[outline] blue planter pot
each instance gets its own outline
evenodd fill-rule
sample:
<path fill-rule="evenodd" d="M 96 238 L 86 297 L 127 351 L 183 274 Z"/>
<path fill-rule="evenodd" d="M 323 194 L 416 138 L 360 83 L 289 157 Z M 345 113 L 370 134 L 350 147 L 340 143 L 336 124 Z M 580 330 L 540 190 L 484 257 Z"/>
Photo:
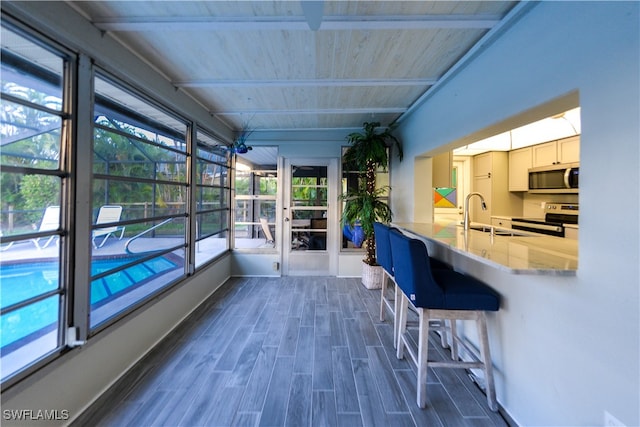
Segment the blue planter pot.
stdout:
<path fill-rule="evenodd" d="M 361 226 L 359 224 L 355 224 L 352 231 L 352 241 L 355 247 L 360 248 L 365 239 L 365 235 L 363 230 Z"/>
<path fill-rule="evenodd" d="M 352 227 L 348 225 L 344 225 L 343 230 L 343 234 L 347 239 L 353 243 L 355 247 L 360 248 L 364 242 L 365 238 L 364 232 L 359 222 L 358 222 Z"/>

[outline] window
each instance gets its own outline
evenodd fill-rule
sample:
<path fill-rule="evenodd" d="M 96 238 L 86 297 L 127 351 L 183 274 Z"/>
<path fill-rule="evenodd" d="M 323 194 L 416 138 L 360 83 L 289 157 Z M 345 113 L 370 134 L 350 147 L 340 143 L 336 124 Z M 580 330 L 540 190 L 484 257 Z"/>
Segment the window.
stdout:
<path fill-rule="evenodd" d="M 291 204 L 290 208 L 292 237 L 291 246 L 291 251 L 312 250 L 326 250 L 327 238 L 328 184 L 328 166 L 299 166 L 292 166 L 291 191 Z"/>
<path fill-rule="evenodd" d="M 228 152 L 221 143 L 199 128 L 197 135 L 197 156 L 196 211 L 196 241 L 195 264 L 198 266 L 228 250 L 229 220 L 229 199 L 230 195 L 229 178 L 229 165 L 230 157 Z"/>
<path fill-rule="evenodd" d="M 92 183 L 94 216 L 90 298 L 90 328 L 95 329 L 115 316 L 129 309 L 186 274 L 186 245 L 188 210 L 187 146 L 185 139 L 187 127 L 184 122 L 122 86 L 118 85 L 106 75 L 99 73 L 95 79 L 94 140 L 93 178 Z M 100 212 L 106 207 L 117 207 L 117 212 L 108 221 L 99 223 Z M 100 246 L 105 229 L 113 231 L 114 237 L 104 245 Z"/>
<path fill-rule="evenodd" d="M 357 190 L 365 181 L 364 173 L 355 170 L 351 170 L 347 164 L 342 163 L 342 194 L 346 194 L 350 190 Z M 376 189 L 385 189 L 381 198 L 385 203 L 389 204 L 389 195 L 390 185 L 389 171 L 388 167 L 380 167 L 376 172 Z M 353 230 L 347 225 L 343 225 L 341 230 L 342 238 L 341 249 L 358 250 L 363 250 L 358 243 L 357 239 L 353 237 Z M 343 155 L 347 148 L 343 146 Z M 344 201 L 341 208 L 344 208 Z M 353 240 L 356 240 L 355 244 Z"/>
<path fill-rule="evenodd" d="M 235 191 L 234 248 L 239 249 L 274 249 L 276 244 L 274 237 L 275 233 L 278 181 L 276 161 L 277 157 L 277 149 L 273 147 L 254 147 L 249 153 L 237 155 L 235 175 Z"/>
<path fill-rule="evenodd" d="M 220 142 L 203 129 L 193 129 L 188 121 L 97 67 L 76 67 L 76 62 L 92 61 L 83 55 L 77 57 L 49 41 L 45 43 L 4 16 L 0 25 L 2 49 L 0 140 L 0 341 L 1 353 L 0 370 L 2 386 L 6 388 L 60 355 L 68 344 L 67 327 L 77 329 L 81 339 L 88 338 L 134 310 L 194 270 L 229 250 L 230 220 L 230 157 Z M 94 93 L 75 93 L 76 86 L 93 76 Z M 86 104 L 93 98 L 93 116 L 75 111 L 76 101 Z M 73 140 L 74 135 L 93 131 L 93 143 Z M 72 208 L 90 197 L 92 206 L 76 211 Z M 71 169 L 72 153 L 77 153 L 79 163 Z M 79 173 L 85 163 L 89 168 Z"/>
<path fill-rule="evenodd" d="M 54 51 L 1 22 L 2 58 L 2 113 L 0 125 L 1 151 L 1 216 L 0 247 L 2 251 L 0 266 L 1 377 L 3 382 L 25 368 L 52 355 L 64 345 L 64 332 L 66 305 L 65 254 L 63 250 L 66 228 L 63 220 L 68 198 L 64 193 L 69 172 L 65 170 L 68 139 L 69 115 L 63 106 L 68 105 L 62 83 L 71 58 L 58 51 Z"/>

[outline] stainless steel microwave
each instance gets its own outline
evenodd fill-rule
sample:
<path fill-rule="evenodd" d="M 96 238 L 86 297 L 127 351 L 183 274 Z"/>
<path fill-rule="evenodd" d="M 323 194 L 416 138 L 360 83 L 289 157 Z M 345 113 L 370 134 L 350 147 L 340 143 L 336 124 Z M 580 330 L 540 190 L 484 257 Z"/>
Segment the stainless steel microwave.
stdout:
<path fill-rule="evenodd" d="M 569 163 L 567 164 L 560 164 L 542 167 L 538 167 L 529 169 L 529 193 L 578 193 L 579 189 L 579 163 Z"/>

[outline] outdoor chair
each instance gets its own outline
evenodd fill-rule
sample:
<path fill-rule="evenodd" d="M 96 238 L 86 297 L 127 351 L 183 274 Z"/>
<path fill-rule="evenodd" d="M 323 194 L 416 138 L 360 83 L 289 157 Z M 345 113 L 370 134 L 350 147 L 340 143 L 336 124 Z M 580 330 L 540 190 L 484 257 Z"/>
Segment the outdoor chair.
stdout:
<path fill-rule="evenodd" d="M 275 247 L 275 242 L 272 234 L 269 227 L 267 218 L 262 217 L 260 218 L 260 222 L 264 235 L 265 235 L 266 243 L 269 247 Z"/>
<path fill-rule="evenodd" d="M 4 244 L 0 246 L 0 251 L 4 251 L 7 250 L 13 246 L 14 242 L 12 240 L 10 243 Z M 3 235 L 2 231 L 0 231 L 0 237 L 4 236 Z"/>
<path fill-rule="evenodd" d="M 38 231 L 41 232 L 50 231 L 59 229 L 60 225 L 60 206 L 50 206 L 45 209 Z M 55 239 L 60 237 L 56 234 L 40 238 L 30 239 L 38 249 L 42 249 L 46 247 Z M 40 240 L 44 240 L 42 239 L 46 239 L 45 243 L 40 245 Z"/>
<path fill-rule="evenodd" d="M 114 225 L 95 229 L 92 234 L 92 243 L 94 248 L 97 249 L 102 247 L 110 236 L 115 236 L 119 231 L 120 233 L 117 239 L 122 239 L 125 230 L 125 226 Z M 116 223 L 120 221 L 122 210 L 122 206 L 116 205 L 103 205 L 98 212 L 98 216 L 95 225 Z M 102 239 L 99 244 L 95 243 L 98 238 Z"/>

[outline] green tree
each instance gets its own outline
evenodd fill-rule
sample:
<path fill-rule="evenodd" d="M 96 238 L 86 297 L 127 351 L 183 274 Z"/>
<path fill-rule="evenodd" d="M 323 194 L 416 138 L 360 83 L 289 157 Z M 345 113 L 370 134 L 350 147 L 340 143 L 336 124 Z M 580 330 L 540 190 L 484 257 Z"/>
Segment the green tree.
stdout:
<path fill-rule="evenodd" d="M 27 214 L 28 220 L 33 223 L 37 223 L 41 218 L 45 208 L 49 206 L 60 204 L 60 181 L 57 177 L 46 175 L 25 175 L 22 180 L 20 186 L 20 193 L 24 202 L 24 209 L 37 211 Z"/>
<path fill-rule="evenodd" d="M 382 199 L 388 187 L 376 189 L 376 171 L 380 168 L 386 169 L 388 165 L 388 147 L 396 146 L 399 160 L 403 159 L 403 153 L 401 143 L 392 133 L 394 127 L 389 127 L 383 130 L 379 130 L 380 122 L 364 122 L 362 132 L 355 132 L 348 135 L 347 140 L 351 146 L 344 152 L 343 161 L 349 170 L 356 170 L 364 175 L 364 184 L 359 185 L 359 188 L 351 190 L 340 196 L 346 202 L 342 217 L 342 223 L 354 226 L 356 221 L 360 222 L 365 235 L 365 242 L 366 254 L 363 262 L 370 265 L 376 265 L 374 232 L 373 225 L 375 221 L 390 222 L 392 214 L 390 208 Z"/>

